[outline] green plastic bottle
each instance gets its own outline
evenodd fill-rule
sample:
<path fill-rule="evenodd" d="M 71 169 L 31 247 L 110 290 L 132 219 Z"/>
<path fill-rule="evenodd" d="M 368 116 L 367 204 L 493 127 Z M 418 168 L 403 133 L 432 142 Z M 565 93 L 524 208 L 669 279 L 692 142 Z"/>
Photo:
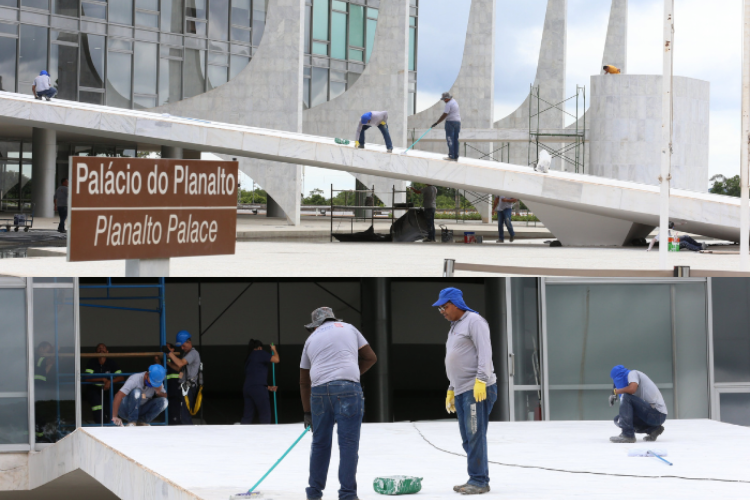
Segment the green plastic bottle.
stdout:
<path fill-rule="evenodd" d="M 338 144 L 345 145 L 349 145 L 350 143 L 350 141 L 345 139 L 335 138 L 335 142 Z"/>
<path fill-rule="evenodd" d="M 375 491 L 380 494 L 389 495 L 416 494 L 421 490 L 421 482 L 422 478 L 407 476 L 391 476 L 387 477 L 379 477 L 375 478 L 373 485 Z"/>

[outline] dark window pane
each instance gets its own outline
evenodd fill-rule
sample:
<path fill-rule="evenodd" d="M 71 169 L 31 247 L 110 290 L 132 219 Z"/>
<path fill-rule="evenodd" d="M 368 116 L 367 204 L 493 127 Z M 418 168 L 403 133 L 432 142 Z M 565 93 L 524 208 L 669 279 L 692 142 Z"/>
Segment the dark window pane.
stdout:
<path fill-rule="evenodd" d="M 136 0 L 136 8 L 155 11 L 159 10 L 159 0 Z"/>
<path fill-rule="evenodd" d="M 0 0 L 0 6 L 17 7 L 18 7 L 18 0 Z"/>
<path fill-rule="evenodd" d="M 80 85 L 85 87 L 98 88 L 103 88 L 104 72 L 104 43 L 105 37 L 99 35 L 81 34 L 81 52 Z"/>
<path fill-rule="evenodd" d="M 124 108 L 131 108 L 131 54 L 125 53 L 109 52 L 107 63 L 107 76 L 106 99 L 106 105 Z"/>
<path fill-rule="evenodd" d="M 305 109 L 309 109 L 310 105 L 310 88 L 311 80 L 309 79 L 304 79 L 303 84 L 303 108 Z"/>
<path fill-rule="evenodd" d="M 312 6 L 305 6 L 305 14 L 304 37 L 304 51 L 307 55 L 311 53 L 311 33 L 312 11 Z"/>
<path fill-rule="evenodd" d="M 161 5 L 161 30 L 165 32 L 178 33 L 182 33 L 183 27 L 182 4 L 183 4 L 182 0 L 162 0 Z"/>
<path fill-rule="evenodd" d="M 230 60 L 230 80 L 236 76 L 246 67 L 250 60 L 248 57 L 235 55 L 231 55 Z"/>
<path fill-rule="evenodd" d="M 16 35 L 18 34 L 18 25 L 13 24 L 9 24 L 2 22 L 0 22 L 0 33 Z"/>
<path fill-rule="evenodd" d="M 49 10 L 49 0 L 21 0 L 21 6 L 23 7 L 38 8 L 36 9 Z"/>
<path fill-rule="evenodd" d="M 209 52 L 208 59 L 208 64 L 223 65 L 228 65 L 228 54 L 223 53 Z"/>
<path fill-rule="evenodd" d="M 106 20 L 106 5 L 83 2 L 81 4 L 81 16 L 92 18 Z"/>
<path fill-rule="evenodd" d="M 136 42 L 134 54 L 134 93 L 143 94 L 157 94 L 157 45 L 149 43 Z"/>
<path fill-rule="evenodd" d="M 16 92 L 16 39 L 2 37 L 0 40 L 0 91 Z"/>
<path fill-rule="evenodd" d="M 109 37 L 107 43 L 108 50 L 116 50 L 133 51 L 133 42 L 129 40 L 115 38 Z"/>
<path fill-rule="evenodd" d="M 227 82 L 227 72 L 228 68 L 223 66 L 208 66 L 208 90 L 215 88 Z"/>
<path fill-rule="evenodd" d="M 206 22 L 201 22 L 188 20 L 186 23 L 186 31 L 185 29 L 186 34 L 194 34 L 205 37 L 206 35 Z"/>
<path fill-rule="evenodd" d="M 139 26 L 153 28 L 159 28 L 159 19 L 157 14 L 152 14 L 136 11 L 135 18 L 136 22 L 136 26 Z"/>
<path fill-rule="evenodd" d="M 209 37 L 218 40 L 228 40 L 229 6 L 229 0 L 211 0 L 209 7 L 210 8 L 209 19 Z"/>
<path fill-rule="evenodd" d="M 312 71 L 311 106 L 312 107 L 325 103 L 328 99 L 328 69 L 314 67 Z"/>
<path fill-rule="evenodd" d="M 253 45 L 257 46 L 260 44 L 264 31 L 266 21 L 267 7 L 267 0 L 253 0 Z"/>
<path fill-rule="evenodd" d="M 202 93 L 205 91 L 205 51 L 189 49 L 185 49 L 184 53 L 184 98 L 193 97 Z"/>
<path fill-rule="evenodd" d="M 50 66 L 49 70 L 51 79 L 54 86 L 59 90 L 56 98 L 77 101 L 77 61 L 78 51 L 77 47 L 52 44 L 50 48 Z"/>
<path fill-rule="evenodd" d="M 251 0 L 232 0 L 232 7 L 231 20 L 232 24 L 241 26 L 250 27 L 250 17 Z"/>
<path fill-rule="evenodd" d="M 346 91 L 346 84 L 342 82 L 335 82 L 333 80 L 330 84 L 330 98 L 332 99 L 341 95 Z"/>
<path fill-rule="evenodd" d="M 133 25 L 133 5 L 132 0 L 116 0 L 109 3 L 109 22 L 127 25 Z"/>
<path fill-rule="evenodd" d="M 206 0 L 186 0 L 186 9 L 185 7 L 186 16 L 199 19 L 206 19 Z"/>
<path fill-rule="evenodd" d="M 78 0 L 52 0 L 52 12 L 56 14 L 74 17 L 78 17 Z"/>
<path fill-rule="evenodd" d="M 182 77 L 181 72 L 182 62 L 174 60 L 160 59 L 160 65 L 159 88 L 159 105 L 176 102 L 181 99 L 181 87 Z"/>
<path fill-rule="evenodd" d="M 232 35 L 232 41 L 238 41 L 250 43 L 250 32 L 251 31 L 235 27 L 232 27 L 231 31 Z"/>
<path fill-rule="evenodd" d="M 52 30 L 50 35 L 52 41 L 57 41 L 73 43 L 78 43 L 78 33 L 71 33 L 56 31 Z"/>
<path fill-rule="evenodd" d="M 155 102 L 156 98 L 152 97 L 136 96 L 134 98 L 134 109 L 146 109 L 151 108 L 156 106 Z"/>
<path fill-rule="evenodd" d="M 36 76 L 38 76 L 41 70 L 46 70 L 47 62 L 47 36 L 48 32 L 47 28 L 43 27 L 28 25 L 20 25 L 20 52 L 18 76 L 19 84 L 19 92 L 27 94 L 31 94 L 31 84 Z"/>

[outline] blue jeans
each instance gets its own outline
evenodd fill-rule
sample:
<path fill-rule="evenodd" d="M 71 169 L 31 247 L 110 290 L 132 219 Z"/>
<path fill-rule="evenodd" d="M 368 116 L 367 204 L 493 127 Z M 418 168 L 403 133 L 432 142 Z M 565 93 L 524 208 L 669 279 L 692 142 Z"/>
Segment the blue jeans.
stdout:
<path fill-rule="evenodd" d="M 449 153 L 449 157 L 457 160 L 459 157 L 459 136 L 461 128 L 461 121 L 445 121 L 445 127 L 446 137 Z"/>
<path fill-rule="evenodd" d="M 138 422 L 149 423 L 152 421 L 168 407 L 168 399 L 164 397 L 155 397 L 141 404 L 142 391 L 139 389 L 133 389 L 121 402 L 118 412 L 119 417 L 133 423 Z"/>
<path fill-rule="evenodd" d="M 427 221 L 428 235 L 428 239 L 431 241 L 435 241 L 435 217 L 436 209 L 432 208 L 425 208 L 424 210 Z"/>
<path fill-rule="evenodd" d="M 687 235 L 682 235 L 678 238 L 680 238 L 680 247 L 681 249 L 685 248 L 691 251 L 697 252 L 702 250 L 702 245 L 695 240 L 691 237 Z"/>
<path fill-rule="evenodd" d="M 620 403 L 620 409 L 619 416 L 615 418 L 615 422 L 622 430 L 623 435 L 629 437 L 634 437 L 636 433 L 644 433 L 649 434 L 665 422 L 667 415 L 666 415 L 651 407 L 652 406 L 642 399 L 630 394 L 623 394 Z"/>
<path fill-rule="evenodd" d="M 60 219 L 60 221 L 58 227 L 58 231 L 61 232 L 65 230 L 65 223 L 68 213 L 68 207 L 66 206 L 58 206 L 57 208 Z"/>
<path fill-rule="evenodd" d="M 488 454 L 486 436 L 490 414 L 497 399 L 497 384 L 487 386 L 487 399 L 479 403 L 475 402 L 473 390 L 455 396 L 455 403 L 463 447 L 467 455 L 469 479 L 468 483 L 480 487 L 489 485 Z"/>
<path fill-rule="evenodd" d="M 257 413 L 260 424 L 271 424 L 271 409 L 268 386 L 266 385 L 250 385 L 243 388 L 244 404 L 244 411 L 241 423 L 248 425 L 253 423 L 254 417 Z"/>
<path fill-rule="evenodd" d="M 498 216 L 498 222 L 499 240 L 504 242 L 504 230 L 503 225 L 507 226 L 510 235 L 513 239 L 515 237 L 515 233 L 512 224 L 512 208 L 508 208 L 497 212 Z"/>
<path fill-rule="evenodd" d="M 333 381 L 323 385 L 312 387 L 311 400 L 311 408 L 313 423 L 313 437 L 310 458 L 310 469 L 309 486 L 306 490 L 307 498 L 316 500 L 321 498 L 326 485 L 331 452 L 334 422 L 338 424 L 338 438 L 340 458 L 339 473 L 340 490 L 339 491 L 339 500 L 353 500 L 357 498 L 357 486 L 356 477 L 361 425 L 364 412 L 364 399 L 360 383 L 346 381 Z"/>
<path fill-rule="evenodd" d="M 57 93 L 58 92 L 56 88 L 52 87 L 51 88 L 43 91 L 37 91 L 36 93 L 38 97 L 45 97 L 50 98 L 54 97 Z"/>
<path fill-rule="evenodd" d="M 384 138 L 386 145 L 387 149 L 391 150 L 393 147 L 392 141 L 389 132 L 388 126 L 379 124 L 378 126 Z M 368 125 L 364 125 L 361 130 L 359 139 L 360 147 L 364 149 L 365 143 L 365 131 L 372 127 Z"/>

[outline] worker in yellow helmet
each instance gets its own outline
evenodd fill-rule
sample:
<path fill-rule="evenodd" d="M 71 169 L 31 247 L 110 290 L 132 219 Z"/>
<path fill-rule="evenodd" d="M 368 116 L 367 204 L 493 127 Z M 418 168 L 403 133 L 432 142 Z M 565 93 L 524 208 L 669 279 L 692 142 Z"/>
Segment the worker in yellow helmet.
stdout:
<path fill-rule="evenodd" d="M 603 67 L 605 74 L 621 74 L 621 70 L 618 68 L 614 66 L 610 65 L 607 65 Z"/>

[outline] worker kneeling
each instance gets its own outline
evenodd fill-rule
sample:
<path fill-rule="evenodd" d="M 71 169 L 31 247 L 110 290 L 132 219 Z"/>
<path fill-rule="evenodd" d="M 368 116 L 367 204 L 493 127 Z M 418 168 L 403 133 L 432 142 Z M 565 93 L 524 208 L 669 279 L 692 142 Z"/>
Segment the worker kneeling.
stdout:
<path fill-rule="evenodd" d="M 126 426 L 147 426 L 168 407 L 167 395 L 162 384 L 166 376 L 166 371 L 163 366 L 155 364 L 150 366 L 148 371 L 130 376 L 114 398 L 113 405 L 113 415 L 112 422 L 118 426 L 123 426 L 123 420 L 127 421 Z"/>
<path fill-rule="evenodd" d="M 636 370 L 629 370 L 622 365 L 616 365 L 611 371 L 611 377 L 614 382 L 614 394 L 609 396 L 610 407 L 614 405 L 615 400 L 619 397 L 620 401 L 620 408 L 619 415 L 615 417 L 614 423 L 623 430 L 619 436 L 611 437 L 610 441 L 617 443 L 632 443 L 636 442 L 635 433 L 645 433 L 644 441 L 655 441 L 664 431 L 663 424 L 667 417 L 667 409 L 660 391 L 651 379 L 645 374 Z"/>

